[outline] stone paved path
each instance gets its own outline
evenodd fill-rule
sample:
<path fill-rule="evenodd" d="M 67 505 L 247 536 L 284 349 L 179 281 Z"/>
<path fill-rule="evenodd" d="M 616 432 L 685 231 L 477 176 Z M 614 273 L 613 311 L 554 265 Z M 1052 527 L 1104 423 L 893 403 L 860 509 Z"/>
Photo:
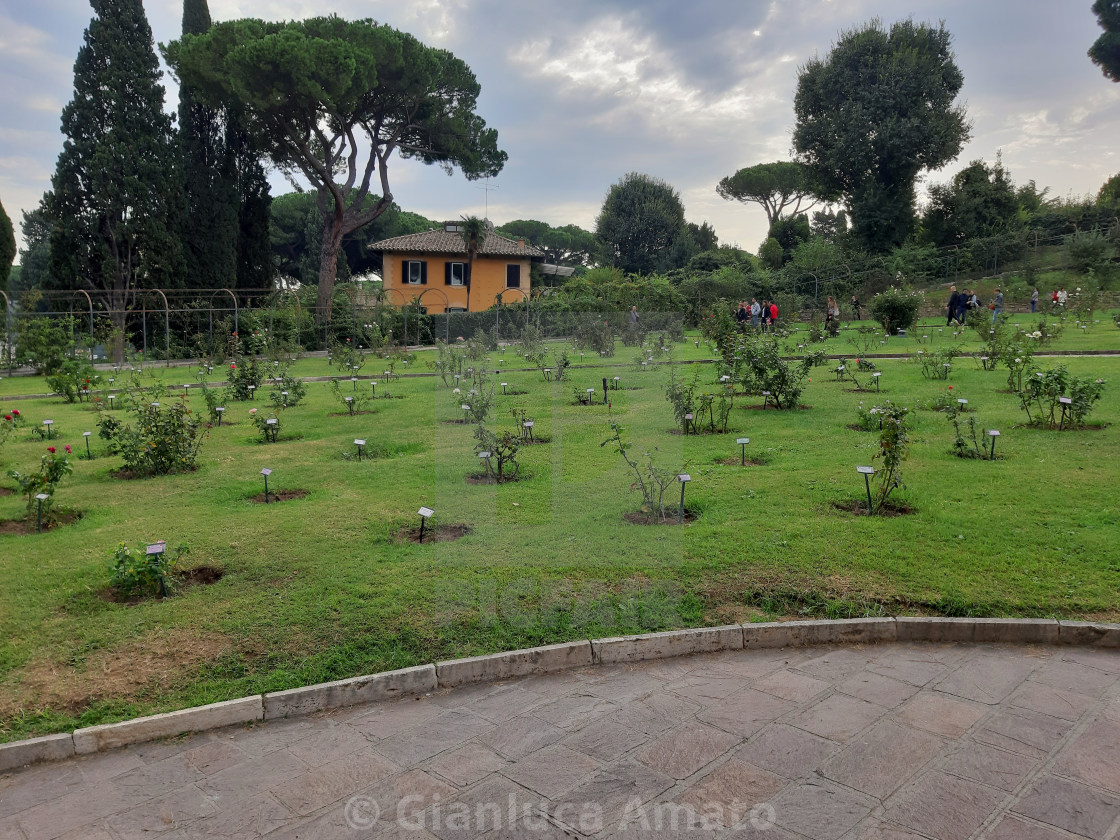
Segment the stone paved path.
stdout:
<path fill-rule="evenodd" d="M 442 692 L 428 696 L 139 746 L 0 776 L 0 840 L 104 840 L 224 838 L 418 838 L 737 838 L 837 840 L 1055 840 L 1073 838 L 1112 840 L 1120 833 L 1120 651 L 1052 647 L 893 645 L 734 652 L 564 673 Z"/>

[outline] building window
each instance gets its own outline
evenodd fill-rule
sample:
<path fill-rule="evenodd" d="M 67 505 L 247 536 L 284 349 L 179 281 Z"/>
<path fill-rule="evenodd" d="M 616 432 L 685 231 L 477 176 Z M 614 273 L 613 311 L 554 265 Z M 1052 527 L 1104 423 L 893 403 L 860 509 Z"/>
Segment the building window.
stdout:
<path fill-rule="evenodd" d="M 509 264 L 506 268 L 506 288 L 521 288 L 521 266 L 517 264 Z"/>
<path fill-rule="evenodd" d="M 403 262 L 403 269 L 404 279 L 407 284 L 414 285 L 426 284 L 427 275 L 426 268 L 426 262 L 417 260 L 407 260 Z"/>
<path fill-rule="evenodd" d="M 457 286 L 461 286 L 465 285 L 466 268 L 466 263 L 458 262 L 450 262 L 446 263 L 445 276 L 446 285 Z"/>
<path fill-rule="evenodd" d="M 450 307 L 446 307 L 445 312 L 450 313 L 462 313 L 467 311 L 465 307 L 452 307 L 448 306 Z"/>

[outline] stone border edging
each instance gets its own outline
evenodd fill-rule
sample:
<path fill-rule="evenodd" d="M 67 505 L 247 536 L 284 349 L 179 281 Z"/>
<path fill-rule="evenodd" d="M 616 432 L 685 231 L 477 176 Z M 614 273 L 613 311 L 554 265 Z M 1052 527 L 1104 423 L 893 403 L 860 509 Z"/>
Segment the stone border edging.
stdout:
<path fill-rule="evenodd" d="M 812 621 L 795 621 L 720 626 L 569 642 L 428 664 L 298 688 L 272 692 L 115 723 L 84 728 L 65 733 L 0 744 L 0 773 L 34 763 L 65 759 L 156 739 L 252 722 L 268 721 L 355 705 L 429 693 L 434 690 L 597 665 L 608 665 L 728 650 L 742 650 L 837 644 L 873 644 L 887 642 L 948 642 L 1071 645 L 1120 649 L 1120 624 L 1038 619 L 894 617 Z"/>

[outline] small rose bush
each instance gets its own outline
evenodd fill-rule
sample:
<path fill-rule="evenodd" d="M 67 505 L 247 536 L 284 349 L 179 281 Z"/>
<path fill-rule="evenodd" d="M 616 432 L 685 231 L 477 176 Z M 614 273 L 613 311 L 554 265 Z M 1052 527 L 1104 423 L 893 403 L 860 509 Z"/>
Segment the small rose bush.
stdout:
<path fill-rule="evenodd" d="M 53 521 L 53 504 L 55 491 L 63 479 L 74 471 L 69 459 L 71 448 L 68 444 L 61 453 L 56 446 L 48 446 L 46 454 L 41 456 L 38 471 L 23 473 L 17 470 L 12 470 L 7 474 L 16 481 L 20 493 L 27 498 L 27 517 L 31 518 L 37 515 L 38 502 L 36 495 L 45 494 L 49 497 L 43 501 L 42 512 L 44 523 Z"/>

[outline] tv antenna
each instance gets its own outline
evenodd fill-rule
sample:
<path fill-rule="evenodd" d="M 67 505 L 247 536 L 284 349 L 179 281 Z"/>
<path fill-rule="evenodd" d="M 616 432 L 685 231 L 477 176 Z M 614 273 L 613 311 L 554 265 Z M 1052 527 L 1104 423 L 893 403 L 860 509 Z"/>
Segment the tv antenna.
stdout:
<path fill-rule="evenodd" d="M 475 188 L 483 190 L 485 194 L 484 213 L 484 218 L 488 219 L 488 199 L 490 191 L 499 189 L 498 185 L 491 185 L 489 175 L 484 179 L 484 184 L 478 186 Z"/>

